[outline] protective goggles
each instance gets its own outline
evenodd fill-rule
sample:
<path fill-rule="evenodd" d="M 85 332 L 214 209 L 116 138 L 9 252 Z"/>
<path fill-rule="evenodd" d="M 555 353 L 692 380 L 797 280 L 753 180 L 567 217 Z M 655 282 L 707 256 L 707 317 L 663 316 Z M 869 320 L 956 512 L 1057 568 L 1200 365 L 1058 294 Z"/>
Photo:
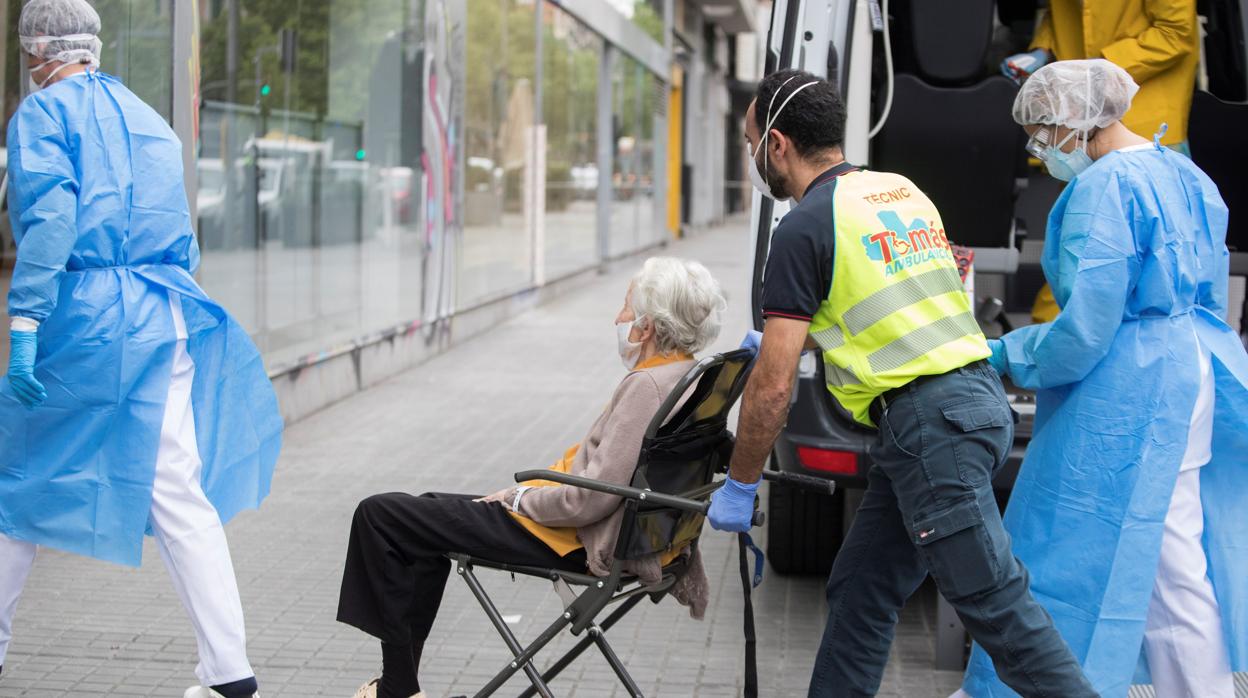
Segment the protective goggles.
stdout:
<path fill-rule="evenodd" d="M 1042 126 L 1033 133 L 1025 145 L 1026 152 L 1033 157 L 1043 160 L 1046 155 L 1046 151 L 1052 143 L 1057 127 L 1053 126 Z M 1092 133 L 1085 134 L 1072 129 L 1064 139 L 1053 147 L 1061 148 L 1073 138 L 1080 137 L 1086 142 L 1091 139 Z"/>

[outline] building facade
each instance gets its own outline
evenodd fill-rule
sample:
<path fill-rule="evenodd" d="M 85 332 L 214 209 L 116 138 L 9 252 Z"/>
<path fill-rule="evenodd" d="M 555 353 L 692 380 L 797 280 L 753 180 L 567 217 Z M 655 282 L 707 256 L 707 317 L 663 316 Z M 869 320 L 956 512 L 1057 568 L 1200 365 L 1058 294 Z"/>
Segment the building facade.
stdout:
<path fill-rule="evenodd" d="M 754 28 L 756 0 L 149 0 L 92 0 L 104 23 L 102 69 L 118 76 L 170 120 L 184 144 L 188 193 L 203 255 L 198 278 L 205 289 L 238 317 L 262 349 L 288 417 L 296 418 L 484 329 L 566 286 L 571 278 L 661 244 L 685 228 L 706 225 L 725 216 L 726 135 L 730 114 L 731 36 Z M 3 34 L 4 116 L 10 116 L 23 94 L 24 64 L 15 38 L 19 0 L 0 0 Z M 12 237 L 6 227 L 0 236 L 5 251 L 2 278 L 12 272 Z"/>

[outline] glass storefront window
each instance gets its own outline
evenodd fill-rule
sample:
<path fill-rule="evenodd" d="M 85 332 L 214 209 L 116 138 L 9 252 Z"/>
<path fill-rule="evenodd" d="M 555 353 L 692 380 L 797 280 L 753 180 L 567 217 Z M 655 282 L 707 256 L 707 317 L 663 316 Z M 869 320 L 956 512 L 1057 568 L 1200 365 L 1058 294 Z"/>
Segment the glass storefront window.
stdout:
<path fill-rule="evenodd" d="M 618 257 L 658 241 L 659 237 L 655 219 L 655 117 L 659 92 L 656 78 L 635 59 L 619 52 L 616 57 L 613 68 L 613 142 L 612 205 L 609 214 L 608 256 Z"/>
<path fill-rule="evenodd" d="M 603 42 L 599 37 L 564 11 L 548 3 L 543 16 L 543 117 L 546 128 L 546 184 L 544 224 L 545 278 L 551 280 L 590 267 L 598 261 L 596 223 L 599 170 L 597 159 L 597 97 Z"/>
<path fill-rule="evenodd" d="M 334 0 L 290 6 L 258 0 L 211 2 L 202 5 L 202 63 L 199 155 L 198 227 L 203 259 L 200 282 L 253 333 L 271 366 L 282 366 L 407 321 L 434 322 L 449 309 L 447 245 L 455 233 L 447 224 L 456 208 L 453 123 L 461 107 L 455 100 L 429 99 L 430 73 L 441 69 L 443 86 L 462 78 L 445 66 L 458 63 L 444 30 L 462 31 L 462 8 L 435 0 L 414 16 L 405 0 Z M 443 109 L 443 127 L 431 137 L 422 130 L 426 110 Z M 427 26 L 438 35 L 425 37 Z"/>
<path fill-rule="evenodd" d="M 252 332 L 272 369 L 286 368 L 381 333 L 421 327 L 429 341 L 452 313 L 529 288 L 539 279 L 553 281 L 598 263 L 599 129 L 599 90 L 605 41 L 554 2 L 531 0 L 332 0 L 288 4 L 266 0 L 202 0 L 195 5 L 200 29 L 196 147 L 197 191 L 193 193 L 202 262 L 199 281 Z M 617 50 L 611 75 L 612 152 L 608 256 L 626 255 L 659 239 L 655 218 L 657 80 L 641 64 Z M 168 120 L 172 115 L 174 82 L 187 79 L 174 65 L 174 0 L 92 0 L 102 18 L 102 69 L 116 75 Z M 10 2 L 5 14 L 0 111 L 7 120 L 19 104 L 24 80 L 15 33 L 21 2 Z M 657 39 L 661 39 L 661 0 L 612 0 L 618 9 Z M 0 222 L 0 271 L 12 262 L 13 244 L 5 222 Z M 542 67 L 542 92 L 535 81 L 539 59 Z M 542 32 L 542 54 L 537 54 L 537 30 Z"/>
<path fill-rule="evenodd" d="M 537 113 L 534 74 L 536 65 L 535 6 L 531 0 L 468 0 L 465 55 L 466 73 L 464 212 L 457 304 L 461 309 L 527 287 L 533 282 L 533 234 L 532 187 L 535 182 Z"/>
<path fill-rule="evenodd" d="M 169 121 L 172 113 L 173 0 L 138 2 L 134 0 L 97 0 L 92 3 L 101 19 L 101 69 L 122 79 L 131 90 Z"/>

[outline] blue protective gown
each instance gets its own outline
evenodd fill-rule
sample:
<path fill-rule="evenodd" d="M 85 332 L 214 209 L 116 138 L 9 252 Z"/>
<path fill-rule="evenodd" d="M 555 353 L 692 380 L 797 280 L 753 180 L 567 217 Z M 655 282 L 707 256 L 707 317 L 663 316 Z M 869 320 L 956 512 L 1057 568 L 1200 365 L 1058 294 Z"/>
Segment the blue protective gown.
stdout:
<path fill-rule="evenodd" d="M 1201 469 L 1201 496 L 1205 517 L 1204 545 L 1234 670 L 1248 670 L 1248 354 L 1226 321 L 1229 252 L 1225 244 L 1227 209 L 1212 181 L 1187 158 L 1163 148 L 1109 153 L 1069 183 L 1050 214 L 1042 266 L 1062 311 L 1054 322 L 1024 327 L 1003 337 L 1008 374 L 1015 384 L 1038 391 L 1035 430 L 1004 518 L 1015 552 L 1031 573 L 1031 589 L 1053 618 L 1098 692 L 1109 698 L 1125 697 L 1137 668 L 1165 519 L 1183 456 L 1200 381 L 1197 341 L 1211 356 L 1216 385 L 1212 461 Z M 975 646 L 963 688 L 975 698 L 1017 695 L 998 681 L 988 656 Z"/>
<path fill-rule="evenodd" d="M 258 351 L 243 329 L 199 288 L 192 276 L 199 262 L 183 181 L 181 144 L 165 121 L 114 77 L 93 71 L 70 77 L 24 99 L 8 126 L 9 209 L 18 253 L 7 307 L 11 315 L 40 321 L 35 376 L 47 387 L 47 402 L 31 411 L 18 402 L 7 381 L 0 381 L 0 534 L 118 563 L 139 565 L 148 520 L 158 444 L 176 340 L 167 293 L 180 294 L 188 332 L 188 351 L 196 366 L 192 394 L 204 490 L 225 522 L 243 509 L 257 507 L 268 492 L 283 430 L 275 396 Z"/>

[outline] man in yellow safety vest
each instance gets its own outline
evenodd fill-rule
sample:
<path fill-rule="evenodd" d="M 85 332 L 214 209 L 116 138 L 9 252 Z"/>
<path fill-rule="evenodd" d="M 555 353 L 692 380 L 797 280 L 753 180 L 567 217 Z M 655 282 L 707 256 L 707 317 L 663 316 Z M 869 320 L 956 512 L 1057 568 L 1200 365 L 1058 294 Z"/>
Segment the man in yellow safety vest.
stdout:
<path fill-rule="evenodd" d="M 1013 416 L 997 374 L 984 359 L 992 355 L 970 309 L 938 210 L 920 189 L 901 175 L 863 170 L 846 162 L 841 151 L 846 110 L 834 86 L 810 74 L 786 69 L 763 79 L 747 115 L 745 129 L 755 186 L 768 196 L 797 202 L 774 230 L 763 281 L 762 305 L 766 323 L 757 360 L 745 392 L 728 482 L 714 496 L 709 517 L 714 528 L 733 531 L 748 529 L 761 471 L 787 416 L 798 357 L 805 347 L 822 351 L 828 391 L 857 421 L 878 429 L 865 496 L 832 569 L 827 589 L 829 616 L 810 685 L 810 696 L 865 696 L 878 692 L 900 608 L 930 573 L 973 637 L 991 654 L 1004 681 L 1022 695 L 1082 698 L 1096 695 L 1044 609 L 1031 597 L 1026 569 L 1013 557 L 991 486 L 992 476 L 1005 462 L 1013 440 Z"/>

